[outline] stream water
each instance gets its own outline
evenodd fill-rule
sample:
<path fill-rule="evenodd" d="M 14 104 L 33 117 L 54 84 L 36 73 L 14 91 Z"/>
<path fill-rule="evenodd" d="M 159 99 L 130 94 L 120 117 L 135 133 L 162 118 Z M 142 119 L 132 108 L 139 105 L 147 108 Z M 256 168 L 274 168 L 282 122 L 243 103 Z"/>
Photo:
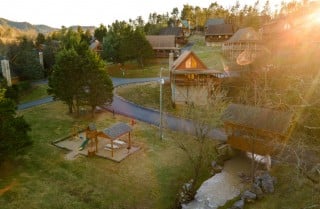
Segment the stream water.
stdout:
<path fill-rule="evenodd" d="M 215 175 L 203 183 L 197 192 L 195 199 L 191 202 L 187 204 L 182 206 L 183 209 L 216 209 L 221 206 L 225 205 L 226 201 L 233 199 L 239 195 L 246 185 L 241 181 L 240 174 L 250 175 L 251 161 L 246 156 L 238 155 L 225 162 L 224 167 L 222 172 Z"/>

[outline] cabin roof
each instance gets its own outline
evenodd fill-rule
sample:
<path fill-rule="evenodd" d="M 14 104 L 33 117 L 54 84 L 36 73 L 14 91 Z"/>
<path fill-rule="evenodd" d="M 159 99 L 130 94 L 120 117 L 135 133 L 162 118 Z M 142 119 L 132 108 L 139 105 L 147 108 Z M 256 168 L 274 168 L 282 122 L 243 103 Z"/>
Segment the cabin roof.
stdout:
<path fill-rule="evenodd" d="M 230 123 L 259 130 L 269 131 L 278 134 L 285 135 L 290 126 L 294 114 L 290 112 L 278 111 L 266 108 L 255 107 L 253 106 L 248 106 L 240 104 L 230 104 L 224 112 L 222 116 L 222 120 L 226 123 Z"/>
<path fill-rule="evenodd" d="M 209 25 L 214 25 L 225 24 L 225 23 L 224 19 L 220 18 L 210 18 L 212 19 L 208 19 L 205 24 L 205 27 L 209 27 Z"/>
<path fill-rule="evenodd" d="M 183 36 L 183 32 L 182 28 L 178 27 L 165 27 L 167 28 L 162 28 L 159 33 L 159 35 L 174 35 L 175 37 L 179 37 Z"/>
<path fill-rule="evenodd" d="M 133 129 L 130 126 L 125 123 L 121 123 L 121 122 L 103 130 L 103 134 L 107 136 L 107 137 L 111 139 L 115 139 L 131 131 Z"/>
<path fill-rule="evenodd" d="M 189 26 L 189 22 L 186 20 L 181 20 L 181 24 L 185 27 L 188 28 Z"/>
<path fill-rule="evenodd" d="M 206 35 L 233 35 L 234 32 L 233 27 L 231 24 L 221 24 L 217 25 L 209 25 L 207 29 L 206 30 L 205 36 Z"/>
<path fill-rule="evenodd" d="M 175 36 L 173 35 L 149 35 L 145 37 L 149 42 L 151 45 L 153 49 L 174 49 L 176 48 L 175 43 Z"/>
<path fill-rule="evenodd" d="M 172 69 L 172 70 L 176 70 L 179 69 L 179 68 L 188 58 L 192 56 L 197 62 L 198 63 L 200 64 L 198 65 L 202 67 L 196 70 L 207 70 L 208 68 L 199 58 L 194 52 L 190 51 L 185 51 L 173 62 Z"/>

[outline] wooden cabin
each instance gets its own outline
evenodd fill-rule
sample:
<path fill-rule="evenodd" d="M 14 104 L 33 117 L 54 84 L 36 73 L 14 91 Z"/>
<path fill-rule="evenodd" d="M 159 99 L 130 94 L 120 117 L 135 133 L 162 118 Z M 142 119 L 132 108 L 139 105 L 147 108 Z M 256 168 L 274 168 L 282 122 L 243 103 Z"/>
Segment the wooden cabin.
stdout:
<path fill-rule="evenodd" d="M 223 45 L 222 44 L 222 42 L 226 41 L 230 38 L 231 38 L 234 33 L 233 26 L 230 24 L 221 24 L 217 25 L 209 25 L 205 31 L 205 41 L 207 46 Z"/>
<path fill-rule="evenodd" d="M 250 63 L 263 54 L 264 51 L 263 48 L 260 36 L 252 27 L 248 27 L 246 28 L 240 29 L 227 41 L 223 43 L 222 48 L 223 54 L 228 57 L 231 61 L 235 62 L 240 65 L 245 65 Z"/>
<path fill-rule="evenodd" d="M 89 49 L 92 51 L 96 51 L 94 52 L 101 53 L 103 51 L 103 47 L 101 43 L 97 40 L 95 40 L 91 42 L 89 46 Z"/>
<path fill-rule="evenodd" d="M 165 27 L 167 28 L 162 28 L 159 33 L 159 35 L 166 35 L 164 36 L 173 35 L 175 38 L 175 42 L 177 47 L 180 47 L 186 44 L 187 43 L 187 39 L 182 28 L 180 27 Z"/>
<path fill-rule="evenodd" d="M 172 102 L 175 104 L 190 104 L 203 105 L 207 104 L 208 99 L 214 90 L 220 86 L 221 79 L 224 75 L 219 71 L 210 69 L 200 60 L 196 54 L 191 51 L 185 51 L 178 59 L 174 61 L 171 67 L 170 72 L 170 79 L 172 95 Z"/>
<path fill-rule="evenodd" d="M 146 36 L 146 38 L 149 42 L 154 52 L 155 57 L 169 57 L 169 53 L 173 53 L 175 57 L 178 57 L 180 54 L 180 48 L 176 46 L 176 40 L 174 35 L 150 35 Z"/>
<path fill-rule="evenodd" d="M 292 124 L 293 116 L 291 112 L 276 111 L 271 109 L 249 106 L 238 104 L 230 104 L 223 114 L 222 118 L 227 136 L 227 143 L 236 149 L 261 155 L 273 155 L 278 153 L 281 149 L 281 144 L 286 143 L 289 137 L 289 132 Z"/>

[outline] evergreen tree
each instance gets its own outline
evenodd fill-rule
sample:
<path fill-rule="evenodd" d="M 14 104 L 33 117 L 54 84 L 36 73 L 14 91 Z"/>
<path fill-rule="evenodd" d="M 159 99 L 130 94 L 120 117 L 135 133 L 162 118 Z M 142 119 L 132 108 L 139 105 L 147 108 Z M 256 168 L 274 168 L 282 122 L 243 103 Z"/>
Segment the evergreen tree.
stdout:
<path fill-rule="evenodd" d="M 107 30 L 106 26 L 105 26 L 102 24 L 100 24 L 99 28 L 96 28 L 94 32 L 94 36 L 98 41 L 102 43 L 103 42 L 103 38 L 107 35 Z"/>
<path fill-rule="evenodd" d="M 49 86 L 48 93 L 53 95 L 56 98 L 61 100 L 67 104 L 69 109 L 69 113 L 76 111 L 77 115 L 79 114 L 80 107 L 86 105 L 91 106 L 93 115 L 96 106 L 111 102 L 113 96 L 112 92 L 113 88 L 112 82 L 104 70 L 104 63 L 95 52 L 89 50 L 83 51 L 79 54 L 73 49 L 65 49 L 58 53 L 57 59 L 53 69 L 53 72 L 49 79 Z"/>
<path fill-rule="evenodd" d="M 38 52 L 35 48 L 32 41 L 27 39 L 28 38 L 24 37 L 20 40 L 19 44 L 13 44 L 9 46 L 9 49 L 7 55 L 9 59 L 11 68 L 23 79 L 38 79 L 43 77 L 43 69 L 41 65 L 39 60 L 39 56 Z"/>
<path fill-rule="evenodd" d="M 16 116 L 16 110 L 14 102 L 10 99 L 4 97 L 5 89 L 0 89 L 0 162 L 4 160 L 4 159 L 8 157 L 15 156 L 25 150 L 23 149 L 33 143 L 27 133 L 31 130 L 30 127 L 24 119 L 23 116 Z"/>

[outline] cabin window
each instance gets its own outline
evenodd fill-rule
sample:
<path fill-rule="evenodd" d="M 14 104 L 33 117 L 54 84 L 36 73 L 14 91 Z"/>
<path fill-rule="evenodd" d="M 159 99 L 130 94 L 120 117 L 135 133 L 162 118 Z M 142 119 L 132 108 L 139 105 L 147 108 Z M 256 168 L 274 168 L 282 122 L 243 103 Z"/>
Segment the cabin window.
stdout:
<path fill-rule="evenodd" d="M 194 80 L 195 76 L 194 74 L 188 74 L 187 77 L 189 80 Z"/>
<path fill-rule="evenodd" d="M 197 67 L 197 63 L 196 60 L 191 57 L 190 58 L 186 60 L 185 65 L 186 68 L 196 68 Z"/>

